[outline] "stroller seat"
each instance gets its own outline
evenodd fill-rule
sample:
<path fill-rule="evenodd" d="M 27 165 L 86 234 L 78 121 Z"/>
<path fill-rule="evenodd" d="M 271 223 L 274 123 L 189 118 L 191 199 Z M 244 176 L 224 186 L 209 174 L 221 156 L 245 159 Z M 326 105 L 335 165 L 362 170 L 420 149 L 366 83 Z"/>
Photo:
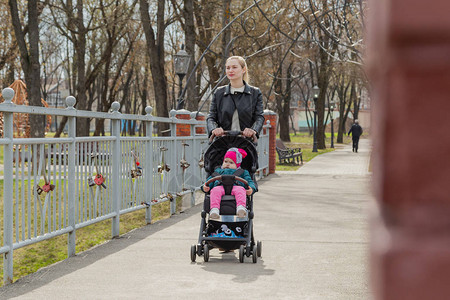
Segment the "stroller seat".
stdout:
<path fill-rule="evenodd" d="M 236 200 L 234 196 L 232 195 L 223 195 L 221 199 L 221 203 L 219 211 L 220 211 L 220 215 L 225 215 L 227 216 L 236 215 Z M 210 210 L 210 196 L 209 194 L 205 196 L 203 208 L 204 211 L 209 212 Z"/>
<path fill-rule="evenodd" d="M 244 172 L 242 170 L 238 171 L 233 175 L 224 175 L 214 176 L 210 181 L 214 181 L 218 180 L 224 188 L 225 194 L 221 197 L 220 215 L 225 215 L 229 216 L 232 215 L 236 215 L 236 201 L 235 196 L 231 194 L 232 189 L 236 182 L 242 182 L 247 189 L 247 182 L 243 179 L 238 176 Z M 206 193 L 204 204 L 204 208 L 203 208 L 206 212 L 210 212 L 210 195 Z M 251 197 L 246 196 L 247 200 L 247 204 L 251 201 Z M 249 210 L 248 205 L 246 206 L 247 210 Z M 216 174 L 213 172 L 213 176 Z"/>

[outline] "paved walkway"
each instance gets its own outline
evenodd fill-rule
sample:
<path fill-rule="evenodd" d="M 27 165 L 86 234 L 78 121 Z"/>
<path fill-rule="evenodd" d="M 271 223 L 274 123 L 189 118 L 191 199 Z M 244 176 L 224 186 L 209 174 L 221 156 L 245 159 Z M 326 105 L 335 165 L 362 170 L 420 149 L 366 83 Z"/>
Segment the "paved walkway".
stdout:
<path fill-rule="evenodd" d="M 369 299 L 367 252 L 368 247 L 367 224 L 367 207 L 372 198 L 369 191 L 370 175 L 367 170 L 369 162 L 370 145 L 368 140 L 361 140 L 359 153 L 352 153 L 350 145 L 332 152 L 318 156 L 295 172 L 279 172 L 261 180 L 259 184 L 260 192 L 255 195 L 255 238 L 263 243 L 262 256 L 255 265 L 249 257 L 242 265 L 238 260 L 238 252 L 223 254 L 216 249 L 211 250 L 209 263 L 204 263 L 202 257 L 197 257 L 197 263 L 191 263 L 189 255 L 191 245 L 197 242 L 200 219 L 201 204 L 167 220 L 134 231 L 119 238 L 39 271 L 16 282 L 0 289 L 0 299 L 190 299 L 194 298 L 201 299 L 299 299 L 336 300 Z"/>

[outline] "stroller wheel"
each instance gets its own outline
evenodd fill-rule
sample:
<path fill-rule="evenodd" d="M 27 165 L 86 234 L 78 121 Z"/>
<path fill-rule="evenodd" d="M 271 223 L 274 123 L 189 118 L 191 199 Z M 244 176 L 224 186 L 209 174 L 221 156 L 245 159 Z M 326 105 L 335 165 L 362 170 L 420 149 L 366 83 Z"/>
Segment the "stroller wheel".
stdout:
<path fill-rule="evenodd" d="M 191 245 L 191 250 L 190 254 L 191 258 L 191 261 L 194 262 L 196 261 L 196 257 L 197 253 L 196 245 Z"/>
<path fill-rule="evenodd" d="M 204 247 L 204 254 L 203 252 L 204 258 L 204 262 L 208 262 L 209 260 L 209 248 L 207 244 L 205 244 Z"/>
<path fill-rule="evenodd" d="M 253 248 L 252 259 L 253 263 L 256 263 L 257 261 L 257 256 L 258 258 L 257 251 L 257 245 L 254 245 Z"/>
<path fill-rule="evenodd" d="M 262 243 L 261 241 L 257 241 L 257 256 L 260 257 L 261 257 L 262 253 Z"/>
<path fill-rule="evenodd" d="M 241 264 L 242 262 L 243 264 L 244 260 L 245 246 L 244 245 L 240 245 L 239 252 L 239 260 Z"/>

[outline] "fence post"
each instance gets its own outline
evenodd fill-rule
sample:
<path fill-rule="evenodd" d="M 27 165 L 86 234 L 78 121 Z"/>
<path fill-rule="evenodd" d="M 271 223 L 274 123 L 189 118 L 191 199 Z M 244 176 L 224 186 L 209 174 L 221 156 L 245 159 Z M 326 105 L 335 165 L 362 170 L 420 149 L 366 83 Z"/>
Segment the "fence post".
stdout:
<path fill-rule="evenodd" d="M 121 119 L 111 119 L 112 126 L 112 130 L 111 135 L 115 137 L 113 144 L 112 151 L 112 192 L 113 210 L 116 214 L 112 219 L 112 238 L 120 236 L 120 211 L 122 194 L 121 189 L 122 185 L 121 180 L 121 146 L 120 131 Z M 120 102 L 114 101 L 111 106 L 112 112 L 110 113 L 114 116 L 119 116 L 121 115 L 119 111 L 120 107 Z"/>
<path fill-rule="evenodd" d="M 169 178 L 169 192 L 171 192 L 170 207 L 170 214 L 172 215 L 176 213 L 176 192 L 177 186 L 176 188 L 177 179 L 176 177 L 178 169 L 177 160 L 177 131 L 176 133 L 177 127 L 176 123 L 172 122 L 170 125 L 172 141 L 173 146 L 170 152 L 171 154 L 171 172 Z M 176 117 L 176 110 L 172 109 L 169 113 L 169 116 L 173 121 Z"/>
<path fill-rule="evenodd" d="M 205 121 L 206 119 L 205 115 L 203 113 L 196 111 L 191 114 L 191 118 L 195 118 L 198 121 Z M 195 133 L 198 134 L 206 134 L 206 127 L 202 127 L 204 126 L 200 127 L 196 127 Z"/>
<path fill-rule="evenodd" d="M 195 125 L 187 124 L 177 124 L 176 127 L 176 135 L 177 137 L 184 136 L 188 137 L 194 134 L 193 127 Z M 190 120 L 191 118 L 191 114 L 188 110 L 182 109 L 176 111 L 176 115 L 174 116 L 178 119 L 185 120 Z M 180 160 L 176 162 L 180 168 L 182 176 L 181 181 L 181 191 L 184 191 L 185 186 L 186 182 L 186 177 L 187 169 L 183 169 L 181 165 L 181 159 L 183 154 L 180 154 Z M 186 153 L 186 148 L 181 145 L 182 146 L 178 149 L 182 149 L 180 153 Z M 176 155 L 177 160 L 178 159 L 178 155 Z"/>
<path fill-rule="evenodd" d="M 76 211 L 77 206 L 76 203 L 77 199 L 76 198 L 78 185 L 76 181 L 76 169 L 75 165 L 76 149 L 76 117 L 71 115 L 68 119 L 68 137 L 72 139 L 68 147 L 68 211 L 69 225 L 72 229 L 68 235 L 68 256 L 70 257 L 76 255 L 76 218 L 77 216 Z M 67 110 L 75 110 L 74 106 L 76 102 L 75 97 L 69 95 L 66 99 Z"/>
<path fill-rule="evenodd" d="M 275 173 L 276 165 L 276 136 L 277 118 L 277 114 L 274 112 L 270 110 L 265 110 L 264 113 L 265 121 L 270 121 L 271 128 L 270 126 L 269 131 L 269 174 L 271 174 Z"/>
<path fill-rule="evenodd" d="M 153 121 L 145 121 L 146 137 L 147 135 L 148 139 L 145 144 L 145 166 L 144 170 L 145 182 L 144 190 L 146 206 L 146 211 L 145 218 L 147 224 L 151 224 L 151 205 L 153 197 Z M 146 115 L 150 120 L 151 114 L 153 109 L 150 105 L 145 108 Z"/>
<path fill-rule="evenodd" d="M 192 133 L 190 124 L 177 124 L 176 127 L 176 136 L 190 136 Z M 182 109 L 177 111 L 176 112 L 175 116 L 177 119 L 186 120 L 190 120 L 191 118 L 191 114 L 188 110 Z"/>
<path fill-rule="evenodd" d="M 191 127 L 192 144 L 191 153 L 193 153 L 192 158 L 192 165 L 190 166 L 191 170 L 191 178 L 195 178 L 196 177 L 200 178 L 200 170 L 197 169 L 198 164 L 198 160 L 194 159 L 199 152 L 199 141 L 196 133 L 200 133 L 199 128 L 197 128 L 198 124 L 192 124 Z M 191 188 L 191 201 L 190 205 L 191 207 L 195 206 L 195 188 Z M 192 112 L 190 115 L 191 120 L 195 120 L 197 115 L 197 112 Z"/>
<path fill-rule="evenodd" d="M 4 246 L 9 248 L 7 252 L 3 254 L 4 264 L 3 269 L 3 276 L 4 284 L 8 284 L 13 282 L 13 112 L 3 112 L 4 124 L 3 123 L 4 136 L 8 141 L 4 148 L 4 156 L 3 160 L 4 166 L 4 197 L 3 201 L 4 205 L 4 226 L 3 224 L 4 232 Z M 0 105 L 5 106 L 15 106 L 12 102 L 14 95 L 14 90 L 10 88 L 4 88 L 2 94 L 5 102 Z"/>

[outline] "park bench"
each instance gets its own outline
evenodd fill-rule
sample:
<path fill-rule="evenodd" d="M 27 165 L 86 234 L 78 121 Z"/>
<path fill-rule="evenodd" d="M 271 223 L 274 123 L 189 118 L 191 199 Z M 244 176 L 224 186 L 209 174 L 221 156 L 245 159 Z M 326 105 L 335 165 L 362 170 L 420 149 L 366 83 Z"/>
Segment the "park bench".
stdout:
<path fill-rule="evenodd" d="M 303 164 L 303 161 L 301 148 L 292 148 L 286 147 L 284 143 L 279 139 L 276 139 L 276 150 L 278 154 L 280 164 L 292 164 L 299 163 L 299 156 L 300 158 L 301 164 Z"/>

